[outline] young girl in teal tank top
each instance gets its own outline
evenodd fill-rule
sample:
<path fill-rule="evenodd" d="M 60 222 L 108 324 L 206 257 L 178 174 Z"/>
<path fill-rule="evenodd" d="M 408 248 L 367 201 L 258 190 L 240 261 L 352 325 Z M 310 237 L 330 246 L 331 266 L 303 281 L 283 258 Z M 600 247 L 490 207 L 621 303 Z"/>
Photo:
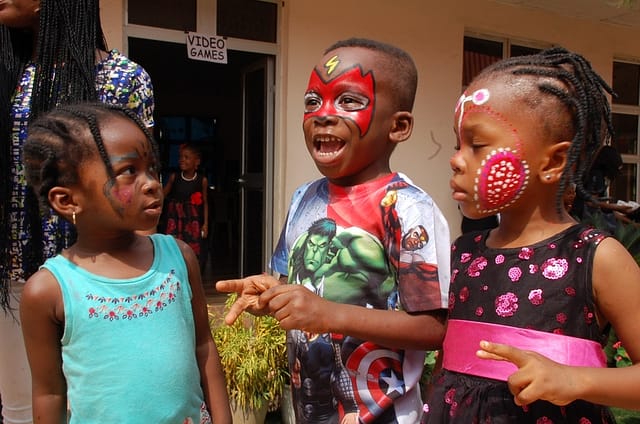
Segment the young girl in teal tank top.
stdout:
<path fill-rule="evenodd" d="M 225 380 L 217 350 L 209 329 L 207 307 L 197 258 L 192 249 L 183 242 L 161 234 L 146 236 L 139 232 L 156 226 L 162 210 L 162 187 L 159 180 L 157 146 L 146 128 L 134 114 L 122 108 L 100 104 L 83 104 L 61 107 L 41 117 L 31 125 L 24 150 L 27 178 L 43 205 L 50 206 L 61 218 L 73 223 L 77 232 L 77 242 L 46 262 L 26 283 L 21 305 L 24 337 L 33 378 L 33 411 L 39 422 L 66 423 L 70 412 L 70 423 L 231 423 Z"/>

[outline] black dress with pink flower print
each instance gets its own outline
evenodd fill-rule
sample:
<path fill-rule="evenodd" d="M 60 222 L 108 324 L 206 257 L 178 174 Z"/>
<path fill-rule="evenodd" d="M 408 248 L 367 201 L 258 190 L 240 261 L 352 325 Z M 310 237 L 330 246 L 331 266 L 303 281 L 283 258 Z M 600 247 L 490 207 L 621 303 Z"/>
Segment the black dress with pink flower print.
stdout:
<path fill-rule="evenodd" d="M 591 276 L 594 254 L 597 246 L 607 235 L 601 231 L 577 224 L 550 238 L 536 244 L 519 248 L 497 249 L 487 247 L 485 242 L 490 230 L 466 234 L 457 239 L 452 248 L 452 271 L 449 302 L 449 319 L 481 322 L 541 331 L 585 339 L 604 344 L 607 338 L 599 328 L 595 315 Z M 561 408 L 543 400 L 524 407 L 517 406 L 505 382 L 451 371 L 445 369 L 433 378 L 433 389 L 425 407 L 428 411 L 422 421 L 428 423 L 520 423 L 543 424 L 576 423 L 581 424 L 616 423 L 608 408 L 579 400 Z"/>
<path fill-rule="evenodd" d="M 177 238 L 186 242 L 194 251 L 200 261 L 202 253 L 204 241 L 201 234 L 204 217 L 203 176 L 198 172 L 195 179 L 189 180 L 182 179 L 179 172 L 176 175 L 172 188 L 165 201 L 164 219 L 166 223 L 166 227 L 159 230 L 167 234 L 173 235 Z"/>

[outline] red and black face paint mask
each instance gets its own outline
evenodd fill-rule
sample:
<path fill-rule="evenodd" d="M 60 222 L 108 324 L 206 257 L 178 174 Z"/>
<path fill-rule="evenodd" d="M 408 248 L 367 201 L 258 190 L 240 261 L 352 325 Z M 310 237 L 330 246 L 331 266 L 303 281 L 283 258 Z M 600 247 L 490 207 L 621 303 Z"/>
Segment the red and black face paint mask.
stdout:
<path fill-rule="evenodd" d="M 310 118 L 322 118 L 334 116 L 350 120 L 358 126 L 361 137 L 366 134 L 371 124 L 375 103 L 375 82 L 371 71 L 365 74 L 359 64 L 332 77 L 331 74 L 339 63 L 338 57 L 334 56 L 325 63 L 327 81 L 322 77 L 321 72 L 316 67 L 311 74 L 305 98 L 305 108 L 304 121 Z"/>

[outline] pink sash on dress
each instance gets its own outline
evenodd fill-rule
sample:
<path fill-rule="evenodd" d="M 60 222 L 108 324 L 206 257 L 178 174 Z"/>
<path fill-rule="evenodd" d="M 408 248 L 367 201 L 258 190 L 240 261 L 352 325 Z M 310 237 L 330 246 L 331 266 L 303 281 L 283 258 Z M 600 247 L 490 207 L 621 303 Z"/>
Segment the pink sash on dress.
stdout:
<path fill-rule="evenodd" d="M 443 362 L 443 368 L 457 372 L 504 381 L 518 369 L 515 365 L 507 361 L 479 359 L 475 354 L 480 348 L 479 344 L 481 340 L 510 345 L 525 350 L 534 351 L 552 360 L 566 365 L 592 367 L 606 367 L 606 358 L 601 345 L 595 341 L 551 333 L 502 325 L 460 320 L 449 320 L 443 347 L 444 351 Z"/>

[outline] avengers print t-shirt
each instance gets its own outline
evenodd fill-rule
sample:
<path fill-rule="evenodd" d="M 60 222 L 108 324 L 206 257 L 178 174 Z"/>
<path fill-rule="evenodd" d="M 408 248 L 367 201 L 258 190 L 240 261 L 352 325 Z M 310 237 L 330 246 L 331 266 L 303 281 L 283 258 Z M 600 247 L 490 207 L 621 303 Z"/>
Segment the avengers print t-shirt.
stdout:
<path fill-rule="evenodd" d="M 444 217 L 429 195 L 411 183 L 404 175 L 395 173 L 361 185 L 346 187 L 334 185 L 324 178 L 302 186 L 294 193 L 287 219 L 271 263 L 273 270 L 288 277 L 289 283 L 303 285 L 317 294 L 331 301 L 371 308 L 420 312 L 447 308 L 449 276 L 449 229 Z M 314 334 L 296 330 L 288 333 L 289 361 L 297 423 L 337 423 L 345 414 L 357 414 L 361 422 L 415 423 L 422 404 L 416 385 L 422 372 L 424 352 L 384 348 L 373 343 L 338 334 Z"/>

